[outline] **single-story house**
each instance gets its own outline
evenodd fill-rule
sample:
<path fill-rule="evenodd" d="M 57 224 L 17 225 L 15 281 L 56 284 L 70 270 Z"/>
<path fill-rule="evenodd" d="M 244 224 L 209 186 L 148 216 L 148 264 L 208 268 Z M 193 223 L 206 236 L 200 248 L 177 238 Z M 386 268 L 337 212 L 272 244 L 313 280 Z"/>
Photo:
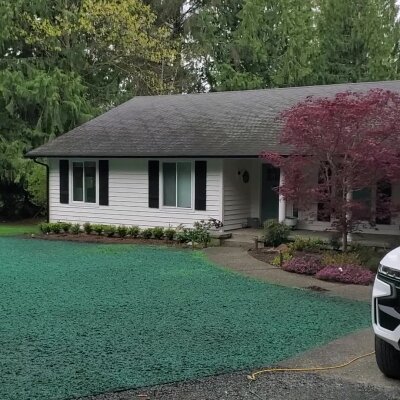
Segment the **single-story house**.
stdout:
<path fill-rule="evenodd" d="M 281 125 L 277 117 L 281 111 L 310 96 L 324 97 L 348 90 L 362 92 L 377 88 L 400 91 L 400 81 L 381 82 L 211 93 L 136 97 L 119 106 L 28 153 L 29 158 L 45 158 L 49 168 L 49 218 L 52 222 L 61 221 L 124 225 L 138 225 L 142 227 L 192 225 L 196 220 L 214 218 L 223 221 L 225 231 L 246 227 L 250 218 L 262 221 L 273 218 L 283 221 L 286 216 L 298 216 L 300 229 L 324 230 L 330 225 L 326 218 L 319 218 L 316 204 L 314 212 L 300 212 L 280 197 L 274 189 L 283 177 L 279 170 L 263 162 L 259 155 L 262 150 L 288 152 L 277 143 Z M 399 234 L 399 219 L 389 218 L 377 225 L 378 233 Z M 400 199 L 400 187 L 389 188 L 393 197 Z"/>

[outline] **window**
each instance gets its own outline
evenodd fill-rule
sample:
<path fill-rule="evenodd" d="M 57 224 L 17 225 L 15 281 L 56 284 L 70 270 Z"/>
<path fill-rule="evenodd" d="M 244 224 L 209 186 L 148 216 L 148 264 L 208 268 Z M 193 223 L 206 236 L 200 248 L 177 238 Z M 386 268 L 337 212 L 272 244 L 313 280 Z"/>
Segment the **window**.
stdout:
<path fill-rule="evenodd" d="M 192 204 L 192 166 L 191 162 L 167 162 L 163 164 L 163 206 L 185 208 L 191 208 Z"/>
<path fill-rule="evenodd" d="M 87 161 L 85 162 L 73 162 L 72 166 L 73 170 L 72 176 L 73 178 L 73 201 L 91 203 L 96 203 L 96 161 Z"/>

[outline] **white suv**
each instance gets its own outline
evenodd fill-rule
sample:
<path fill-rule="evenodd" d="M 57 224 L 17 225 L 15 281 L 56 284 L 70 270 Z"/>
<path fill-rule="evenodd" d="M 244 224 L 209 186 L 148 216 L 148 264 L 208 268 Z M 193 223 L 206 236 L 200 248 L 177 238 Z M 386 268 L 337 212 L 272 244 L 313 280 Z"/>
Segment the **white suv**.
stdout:
<path fill-rule="evenodd" d="M 376 360 L 379 368 L 387 377 L 400 379 L 400 246 L 387 254 L 381 261 L 375 281 L 373 289 L 372 308 L 373 327 L 375 334 L 375 342 Z"/>

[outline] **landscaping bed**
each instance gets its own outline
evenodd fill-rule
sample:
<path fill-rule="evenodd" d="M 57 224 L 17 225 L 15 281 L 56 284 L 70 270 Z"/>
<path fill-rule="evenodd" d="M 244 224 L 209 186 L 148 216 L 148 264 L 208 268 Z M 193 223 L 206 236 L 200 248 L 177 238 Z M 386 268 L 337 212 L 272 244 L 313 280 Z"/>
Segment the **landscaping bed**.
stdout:
<path fill-rule="evenodd" d="M 320 294 L 277 286 L 244 277 L 216 267 L 206 260 L 202 253 L 150 246 L 126 246 L 8 238 L 0 238 L 0 251 L 2 258 L 0 265 L 0 300 L 3 322 L 0 331 L 2 354 L 0 361 L 0 398 L 11 400 L 67 399 L 94 394 L 192 379 L 236 370 L 253 369 L 272 364 L 356 330 L 370 326 L 369 304 L 324 297 Z"/>
<path fill-rule="evenodd" d="M 289 233 L 289 229 L 282 224 L 275 221 L 267 221 L 265 231 L 265 242 L 271 246 L 263 248 L 250 250 L 249 254 L 255 258 L 268 264 L 279 267 L 288 272 L 309 275 L 321 280 L 350 284 L 369 285 L 373 283 L 380 260 L 384 254 L 372 248 L 369 248 L 358 245 L 351 245 L 347 251 L 340 251 L 340 243 L 333 242 L 330 244 L 318 239 L 306 238 L 299 237 L 290 243 L 288 239 Z"/>

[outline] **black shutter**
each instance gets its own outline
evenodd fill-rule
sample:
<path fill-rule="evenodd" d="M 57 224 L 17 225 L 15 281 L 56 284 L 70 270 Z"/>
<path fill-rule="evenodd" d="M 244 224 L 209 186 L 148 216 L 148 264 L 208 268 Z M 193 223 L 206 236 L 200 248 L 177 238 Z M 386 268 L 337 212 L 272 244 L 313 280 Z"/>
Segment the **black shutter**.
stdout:
<path fill-rule="evenodd" d="M 60 194 L 60 203 L 64 204 L 68 204 L 69 202 L 69 161 L 67 160 L 60 160 L 59 163 L 59 172 Z"/>
<path fill-rule="evenodd" d="M 149 198 L 149 208 L 159 208 L 159 161 L 153 160 L 148 160 L 148 168 Z"/>
<path fill-rule="evenodd" d="M 107 160 L 99 160 L 99 205 L 109 205 L 109 161 Z"/>
<path fill-rule="evenodd" d="M 206 189 L 207 167 L 207 161 L 196 161 L 195 164 L 195 210 L 206 210 Z"/>

